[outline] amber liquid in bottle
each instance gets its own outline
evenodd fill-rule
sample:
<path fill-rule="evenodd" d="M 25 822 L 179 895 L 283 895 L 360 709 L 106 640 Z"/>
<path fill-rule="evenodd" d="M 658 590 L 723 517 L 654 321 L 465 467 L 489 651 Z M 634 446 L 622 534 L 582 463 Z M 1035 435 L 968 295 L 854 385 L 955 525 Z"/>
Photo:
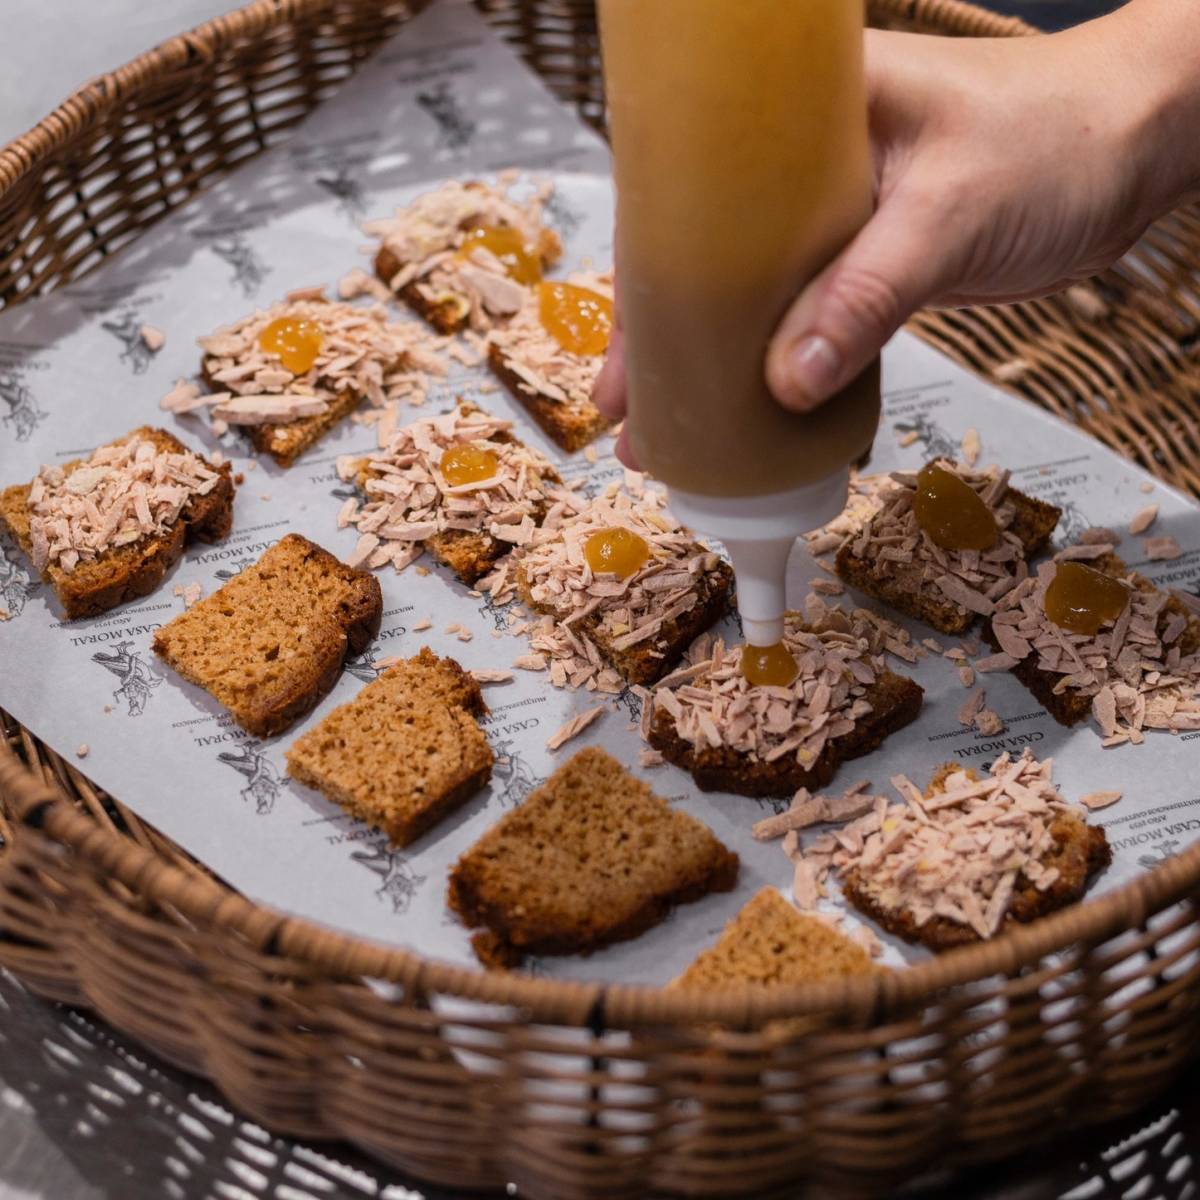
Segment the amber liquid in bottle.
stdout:
<path fill-rule="evenodd" d="M 870 166 L 862 56 L 862 0 L 599 0 L 618 201 L 616 253 L 628 366 L 630 438 L 642 466 L 671 487 L 706 496 L 763 496 L 824 479 L 868 450 L 879 420 L 878 364 L 811 416 L 789 414 L 774 401 L 765 385 L 764 360 L 770 336 L 795 295 L 850 241 L 871 212 Z"/>

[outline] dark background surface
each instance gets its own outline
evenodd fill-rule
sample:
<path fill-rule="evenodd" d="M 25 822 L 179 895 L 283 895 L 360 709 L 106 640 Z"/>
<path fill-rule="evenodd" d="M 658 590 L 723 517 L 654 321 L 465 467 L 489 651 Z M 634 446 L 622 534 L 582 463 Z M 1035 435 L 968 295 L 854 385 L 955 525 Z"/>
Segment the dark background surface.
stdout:
<path fill-rule="evenodd" d="M 210 1086 L 150 1061 L 135 1046 L 92 1023 L 86 1015 L 38 1001 L 0 971 L 0 1196 L 5 1200 L 393 1200 L 451 1200 L 452 1193 L 420 1187 L 340 1146 L 310 1146 L 275 1137 L 233 1115 Z M 1026 1159 L 970 1174 L 927 1181 L 905 1194 L 925 1200 L 1200 1200 L 1196 1155 L 1200 1152 L 1200 1103 L 1189 1072 L 1159 1105 L 1119 1125 L 1035 1149 Z M 1051 30 L 1116 7 L 1114 0 L 994 0 L 993 7 Z M 796 1200 L 816 1200 L 830 1194 L 811 1192 Z"/>

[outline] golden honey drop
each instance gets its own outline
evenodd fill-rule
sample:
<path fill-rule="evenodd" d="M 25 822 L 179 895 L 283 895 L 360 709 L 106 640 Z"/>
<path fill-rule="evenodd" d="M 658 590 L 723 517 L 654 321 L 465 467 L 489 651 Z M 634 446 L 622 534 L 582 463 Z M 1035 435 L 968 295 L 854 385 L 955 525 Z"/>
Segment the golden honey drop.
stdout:
<path fill-rule="evenodd" d="M 491 451 L 469 443 L 465 443 L 449 448 L 442 456 L 439 466 L 444 479 L 449 486 L 456 487 L 483 481 L 494 476 L 498 468 L 498 457 Z"/>
<path fill-rule="evenodd" d="M 276 354 L 284 367 L 295 375 L 302 375 L 311 369 L 322 349 L 323 339 L 318 323 L 302 318 L 282 317 L 274 320 L 264 327 L 259 336 L 259 344 L 262 350 Z"/>
<path fill-rule="evenodd" d="M 587 539 L 584 549 L 586 561 L 595 574 L 613 574 L 626 579 L 646 564 L 650 555 L 650 548 L 647 542 L 636 533 L 621 527 L 599 530 Z"/>
<path fill-rule="evenodd" d="M 487 250 L 501 262 L 508 277 L 524 285 L 531 285 L 540 281 L 542 277 L 541 263 L 537 254 L 516 229 L 510 227 L 479 225 L 467 231 L 459 252 L 459 257 L 468 258 L 472 250 L 477 247 Z"/>
<path fill-rule="evenodd" d="M 1066 561 L 1058 565 L 1056 573 L 1046 592 L 1044 604 L 1047 617 L 1055 624 L 1072 633 L 1094 635 L 1105 624 L 1117 620 L 1129 602 L 1130 590 L 1124 583 L 1080 562 Z"/>
<path fill-rule="evenodd" d="M 747 645 L 742 648 L 741 671 L 747 682 L 754 686 L 774 686 L 785 687 L 791 684 L 799 671 L 794 658 L 783 642 L 766 647 Z"/>
<path fill-rule="evenodd" d="M 949 550 L 987 550 L 995 544 L 999 535 L 999 529 L 994 515 L 976 491 L 955 474 L 931 462 L 919 472 L 913 509 L 918 525 L 937 546 Z"/>
<path fill-rule="evenodd" d="M 594 356 L 601 355 L 607 350 L 613 323 L 613 303 L 609 298 L 589 289 L 568 283 L 547 281 L 539 285 L 539 317 L 543 326 L 567 352 Z"/>

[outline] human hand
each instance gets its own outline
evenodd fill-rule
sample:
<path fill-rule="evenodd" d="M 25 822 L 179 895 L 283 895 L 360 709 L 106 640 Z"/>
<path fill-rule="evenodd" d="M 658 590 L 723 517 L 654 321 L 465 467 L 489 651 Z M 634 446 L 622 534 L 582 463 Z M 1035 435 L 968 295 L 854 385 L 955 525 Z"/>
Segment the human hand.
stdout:
<path fill-rule="evenodd" d="M 1009 302 L 1053 292 L 1108 266 L 1134 243 L 1150 222 L 1195 191 L 1200 169 L 1190 133 L 1200 109 L 1200 26 L 1172 0 L 1136 0 L 1113 15 L 1058 35 L 1015 39 L 952 39 L 869 31 L 865 43 L 877 212 L 844 252 L 804 289 L 780 323 L 766 358 L 767 383 L 783 406 L 807 411 L 832 396 L 862 371 L 909 316 L 923 306 Z M 605 415 L 620 417 L 626 407 L 622 342 L 616 331 L 594 398 Z"/>

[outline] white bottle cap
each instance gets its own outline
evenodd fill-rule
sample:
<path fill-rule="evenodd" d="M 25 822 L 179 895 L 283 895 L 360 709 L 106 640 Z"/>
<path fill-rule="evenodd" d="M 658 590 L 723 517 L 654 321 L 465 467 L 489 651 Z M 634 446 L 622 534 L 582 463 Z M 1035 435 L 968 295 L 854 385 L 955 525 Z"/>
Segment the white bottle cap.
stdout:
<path fill-rule="evenodd" d="M 822 481 L 789 491 L 754 497 L 712 497 L 670 489 L 670 506 L 677 518 L 697 532 L 721 541 L 729 554 L 737 581 L 737 603 L 748 645 L 771 646 L 782 640 L 786 608 L 787 562 L 797 537 L 828 523 L 844 510 L 848 498 L 849 472 L 845 467 Z"/>

